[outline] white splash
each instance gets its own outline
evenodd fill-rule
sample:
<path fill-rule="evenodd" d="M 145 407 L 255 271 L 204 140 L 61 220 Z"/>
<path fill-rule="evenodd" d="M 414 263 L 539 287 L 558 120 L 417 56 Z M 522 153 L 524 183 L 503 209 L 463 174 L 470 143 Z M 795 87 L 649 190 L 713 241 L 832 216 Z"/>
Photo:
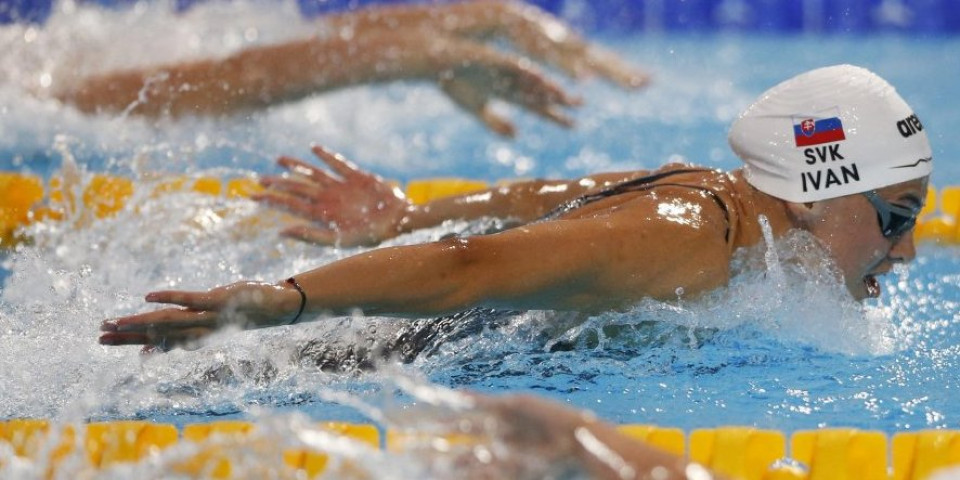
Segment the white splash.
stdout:
<path fill-rule="evenodd" d="M 757 329 L 787 344 L 806 344 L 824 351 L 855 355 L 884 355 L 906 347 L 908 343 L 902 341 L 902 333 L 895 325 L 890 310 L 882 307 L 867 307 L 857 302 L 847 293 L 829 256 L 810 235 L 802 231 L 794 231 L 775 241 L 767 225 L 761 220 L 767 244 L 737 252 L 733 264 L 734 275 L 728 286 L 696 299 L 671 302 L 645 301 L 626 313 L 609 313 L 595 316 L 571 328 L 546 345 L 547 351 L 559 341 L 570 341 L 589 331 L 597 337 L 597 348 L 602 348 L 609 341 L 603 327 L 657 323 L 689 329 L 690 344 L 695 345 L 700 339 L 696 331 L 705 329 L 727 331 L 744 326 Z"/>

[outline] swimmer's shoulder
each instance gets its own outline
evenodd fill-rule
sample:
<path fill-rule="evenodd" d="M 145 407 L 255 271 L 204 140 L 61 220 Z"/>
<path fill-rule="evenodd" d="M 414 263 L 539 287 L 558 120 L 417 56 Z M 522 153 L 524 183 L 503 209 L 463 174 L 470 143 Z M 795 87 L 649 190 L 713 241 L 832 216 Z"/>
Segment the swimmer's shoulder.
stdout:
<path fill-rule="evenodd" d="M 696 205 L 696 212 L 689 225 L 694 226 L 701 230 L 721 233 L 732 254 L 740 228 L 742 209 L 741 196 L 749 194 L 749 189 L 744 189 L 745 184 L 739 171 L 728 171 L 684 163 L 670 163 L 661 167 L 650 175 L 659 177 L 650 192 L 656 192 L 652 199 L 645 199 L 642 195 L 634 194 L 634 200 L 630 203 L 641 208 L 663 210 L 670 210 L 672 204 L 678 212 L 680 207 Z"/>

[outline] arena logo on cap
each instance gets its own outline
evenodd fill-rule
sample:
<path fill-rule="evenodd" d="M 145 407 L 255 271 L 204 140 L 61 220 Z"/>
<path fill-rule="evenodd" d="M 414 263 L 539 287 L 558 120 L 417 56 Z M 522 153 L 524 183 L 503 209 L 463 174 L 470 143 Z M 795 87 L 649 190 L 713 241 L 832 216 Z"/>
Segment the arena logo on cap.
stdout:
<path fill-rule="evenodd" d="M 806 117 L 794 117 L 794 134 L 797 147 L 805 147 L 819 145 L 826 143 L 842 141 L 846 139 L 843 127 L 842 122 L 838 115 L 827 117 L 822 117 L 818 118 L 814 116 Z"/>

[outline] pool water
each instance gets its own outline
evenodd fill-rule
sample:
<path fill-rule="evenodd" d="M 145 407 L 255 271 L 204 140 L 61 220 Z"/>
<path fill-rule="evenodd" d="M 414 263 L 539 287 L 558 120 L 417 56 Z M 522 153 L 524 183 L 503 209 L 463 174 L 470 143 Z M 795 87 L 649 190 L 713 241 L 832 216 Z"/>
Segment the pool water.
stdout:
<path fill-rule="evenodd" d="M 243 279 L 274 280 L 361 251 L 310 246 L 280 239 L 275 232 L 287 219 L 245 201 L 181 193 L 152 198 L 140 191 L 118 216 L 75 227 L 69 222 L 36 224 L 27 231 L 34 240 L 0 255 L 0 418 L 118 419 L 145 418 L 178 424 L 247 416 L 254 409 L 302 412 L 315 419 L 361 421 L 385 404 L 408 408 L 419 400 L 396 388 L 397 378 L 485 392 L 531 392 L 590 410 L 611 421 L 692 428 L 739 424 L 791 431 L 822 426 L 849 426 L 889 432 L 960 425 L 960 376 L 960 252 L 955 247 L 922 245 L 916 262 L 883 279 L 885 296 L 862 307 L 845 296 L 831 274 L 817 273 L 818 253 L 801 235 L 743 256 L 744 271 L 727 288 L 693 304 L 646 303 L 627 313 L 603 314 L 576 325 L 554 312 L 531 312 L 512 317 L 506 326 L 451 343 L 409 365 L 361 375 L 334 375 L 289 360 L 302 343 L 317 338 L 348 342 L 375 322 L 388 331 L 402 321 L 356 316 L 264 331 L 222 333 L 198 350 L 143 357 L 135 347 L 109 348 L 96 345 L 97 328 L 104 318 L 145 310 L 141 295 L 155 288 L 202 288 Z M 739 166 L 726 144 L 726 127 L 758 93 L 785 78 L 814 67 L 845 62 L 869 67 L 895 84 L 929 130 L 936 160 L 934 185 L 960 185 L 959 111 L 951 106 L 960 93 L 960 40 L 949 37 L 866 36 L 600 35 L 597 40 L 654 73 L 654 84 L 644 91 L 626 92 L 597 80 L 564 84 L 587 101 L 575 114 L 577 128 L 567 131 L 503 106 L 519 126 L 516 141 L 498 138 L 458 111 L 430 84 L 407 84 L 354 88 L 237 118 L 149 122 L 135 117 L 85 116 L 54 101 L 24 93 L 72 68 L 93 72 L 112 67 L 227 54 L 245 45 L 305 35 L 319 27 L 302 20 L 294 5 L 205 4 L 178 15 L 162 4 L 141 3 L 131 10 L 109 11 L 64 2 L 44 26 L 6 25 L 0 33 L 0 169 L 50 176 L 66 162 L 84 171 L 131 176 L 145 182 L 157 173 L 236 177 L 278 171 L 272 162 L 280 153 L 308 158 L 311 141 L 325 144 L 383 176 L 403 181 L 439 175 L 493 180 L 523 177 L 569 177 L 597 171 L 650 168 L 678 159 L 726 169 Z M 471 226 L 454 223 L 392 239 L 390 245 L 417 243 Z M 575 348 L 550 352 L 561 340 Z"/>

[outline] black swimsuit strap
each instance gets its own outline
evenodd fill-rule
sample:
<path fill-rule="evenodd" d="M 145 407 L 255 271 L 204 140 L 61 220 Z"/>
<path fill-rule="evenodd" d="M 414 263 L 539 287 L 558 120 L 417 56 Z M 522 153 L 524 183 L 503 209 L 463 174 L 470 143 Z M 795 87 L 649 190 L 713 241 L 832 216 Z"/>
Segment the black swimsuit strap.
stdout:
<path fill-rule="evenodd" d="M 694 189 L 708 193 L 711 197 L 723 211 L 727 225 L 725 239 L 728 243 L 730 239 L 730 216 L 728 207 L 715 191 L 701 186 L 675 183 L 654 183 L 660 180 L 679 174 L 710 171 L 707 169 L 694 168 L 690 169 L 681 169 L 658 173 L 622 182 L 592 194 L 587 194 L 564 203 L 542 217 L 539 221 L 551 220 L 576 209 L 602 199 L 625 193 L 647 191 L 660 186 L 670 186 Z"/>

